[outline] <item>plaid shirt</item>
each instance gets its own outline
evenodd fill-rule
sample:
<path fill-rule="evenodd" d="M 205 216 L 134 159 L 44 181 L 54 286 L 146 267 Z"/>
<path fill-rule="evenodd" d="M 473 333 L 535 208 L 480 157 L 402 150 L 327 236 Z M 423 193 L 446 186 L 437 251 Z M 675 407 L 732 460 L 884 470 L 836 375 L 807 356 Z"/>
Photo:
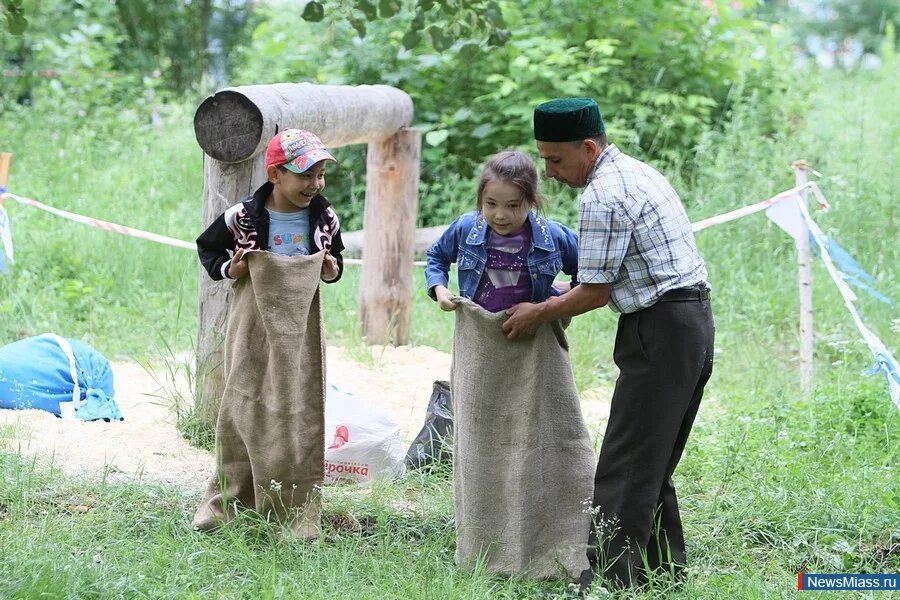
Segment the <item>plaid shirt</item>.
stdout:
<path fill-rule="evenodd" d="M 610 307 L 617 312 L 632 313 L 652 305 L 668 290 L 706 283 L 707 271 L 697 248 L 689 220 L 676 192 L 660 173 L 646 164 L 623 153 L 614 145 L 609 145 L 598 157 L 580 198 L 578 280 L 584 283 L 612 284 Z"/>

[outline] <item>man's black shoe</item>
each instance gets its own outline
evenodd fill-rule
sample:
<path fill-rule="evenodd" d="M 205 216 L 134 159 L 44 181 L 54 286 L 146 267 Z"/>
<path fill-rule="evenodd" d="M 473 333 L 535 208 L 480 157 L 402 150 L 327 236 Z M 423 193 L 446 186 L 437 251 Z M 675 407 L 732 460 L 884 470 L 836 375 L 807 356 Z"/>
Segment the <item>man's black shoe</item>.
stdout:
<path fill-rule="evenodd" d="M 584 599 L 589 594 L 593 582 L 594 574 L 591 568 L 583 570 L 579 577 L 579 596 Z"/>

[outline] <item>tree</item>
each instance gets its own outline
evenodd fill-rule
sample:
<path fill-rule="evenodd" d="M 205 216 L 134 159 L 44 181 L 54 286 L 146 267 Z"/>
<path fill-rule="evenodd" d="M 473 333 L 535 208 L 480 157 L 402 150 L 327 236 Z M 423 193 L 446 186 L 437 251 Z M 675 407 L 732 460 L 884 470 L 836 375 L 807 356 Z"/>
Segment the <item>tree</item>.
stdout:
<path fill-rule="evenodd" d="M 762 17 L 775 22 L 789 22 L 802 47 L 807 34 L 814 34 L 838 43 L 851 39 L 856 39 L 861 43 L 865 52 L 877 53 L 890 24 L 896 29 L 898 18 L 900 18 L 900 4 L 895 0 L 815 0 L 799 5 L 791 5 L 785 0 L 779 0 L 775 2 L 769 2 L 759 10 Z"/>
<path fill-rule="evenodd" d="M 28 21 L 25 16 L 23 7 L 22 0 L 3 0 L 0 4 L 0 14 L 5 22 L 7 30 L 14 35 L 21 35 L 27 27 Z"/>
<path fill-rule="evenodd" d="M 179 93 L 199 84 L 203 76 L 208 74 L 212 63 L 226 56 L 235 45 L 245 41 L 245 27 L 252 13 L 252 4 L 244 0 L 170 0 L 151 2 L 140 0 L 117 0 L 116 5 L 118 20 L 129 41 L 123 56 L 124 68 L 148 73 L 159 70 L 170 88 Z"/>
<path fill-rule="evenodd" d="M 54 71 L 72 72 L 83 68 L 90 77 L 136 77 L 139 82 L 146 77 L 159 82 L 156 87 L 178 94 L 199 87 L 202 81 L 213 69 L 220 72 L 227 69 L 226 58 L 234 47 L 246 42 L 252 27 L 253 4 L 247 0 L 160 0 L 156 2 L 137 0 L 1 0 L 6 28 L 17 35 L 0 37 L 0 56 L 18 69 L 16 84 L 0 83 L 0 95 L 11 87 L 32 89 L 42 83 L 36 73 Z M 73 35 L 78 37 L 76 45 L 62 40 Z"/>
<path fill-rule="evenodd" d="M 459 39 L 468 39 L 482 42 L 490 46 L 504 45 L 509 36 L 500 2 L 495 0 L 311 0 L 306 3 L 302 16 L 307 21 L 318 22 L 328 17 L 331 21 L 344 20 L 351 24 L 361 38 L 366 38 L 367 24 L 401 15 L 412 15 L 406 21 L 405 32 L 401 39 L 404 48 L 411 49 L 425 42 L 439 52 L 447 50 Z"/>
<path fill-rule="evenodd" d="M 895 0 L 830 0 L 823 5 L 832 10 L 833 18 L 815 21 L 810 24 L 811 28 L 826 37 L 835 38 L 839 41 L 849 38 L 855 38 L 860 41 L 867 52 L 877 52 L 880 43 L 885 33 L 886 23 L 891 22 L 896 26 L 897 20 L 900 15 L 900 4 Z"/>

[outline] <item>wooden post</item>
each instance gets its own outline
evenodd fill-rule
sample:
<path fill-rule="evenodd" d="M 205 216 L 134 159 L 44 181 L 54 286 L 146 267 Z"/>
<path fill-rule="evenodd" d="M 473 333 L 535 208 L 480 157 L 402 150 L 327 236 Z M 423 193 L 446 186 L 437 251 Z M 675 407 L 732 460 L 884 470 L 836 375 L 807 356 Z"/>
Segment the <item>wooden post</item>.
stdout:
<path fill-rule="evenodd" d="M 404 129 L 388 139 L 368 144 L 367 161 L 367 180 L 364 221 L 363 261 L 359 287 L 360 318 L 363 335 L 367 343 L 402 345 L 408 343 L 412 289 L 412 283 L 419 169 L 421 149 L 421 133 L 414 129 Z"/>
<path fill-rule="evenodd" d="M 244 86 L 220 90 L 200 103 L 194 117 L 195 136 L 204 153 L 203 228 L 207 227 L 219 214 L 251 193 L 265 181 L 264 150 L 270 138 L 279 131 L 289 128 L 300 128 L 313 131 L 331 148 L 360 143 L 370 143 L 388 139 L 412 123 L 413 107 L 411 98 L 404 91 L 385 85 L 344 86 L 303 83 L 280 83 L 271 85 Z M 213 282 L 201 267 L 195 399 L 201 417 L 209 424 L 214 425 L 224 384 L 224 366 L 223 345 L 225 334 L 227 307 L 231 297 L 231 281 Z M 418 154 L 417 148 L 415 167 L 397 164 L 392 168 L 416 178 L 412 185 L 413 202 L 406 207 L 413 212 L 402 217 L 415 224 Z M 339 215 L 342 198 L 331 198 Z M 379 309 L 386 314 L 396 310 L 386 304 Z M 376 260 L 371 267 L 377 271 L 384 269 Z M 387 190 L 408 188 L 388 185 Z M 382 232 L 377 231 L 371 237 L 377 238 Z M 377 200 L 390 202 L 392 197 Z"/>
<path fill-rule="evenodd" d="M 6 188 L 8 181 L 8 177 L 10 169 L 12 154 L 10 153 L 4 152 L 0 154 L 0 187 Z M 4 197 L 0 194 L 0 207 L 2 207 L 5 201 Z"/>
<path fill-rule="evenodd" d="M 812 280 L 810 242 L 807 234 L 795 241 L 797 251 L 800 304 L 800 380 L 802 393 L 807 394 L 812 390 L 814 373 L 813 364 L 814 337 L 813 326 Z M 806 161 L 801 159 L 793 162 L 792 166 L 795 174 L 795 186 L 801 186 L 806 184 L 808 180 Z M 800 192 L 801 201 L 806 205 L 808 193 L 804 190 Z"/>

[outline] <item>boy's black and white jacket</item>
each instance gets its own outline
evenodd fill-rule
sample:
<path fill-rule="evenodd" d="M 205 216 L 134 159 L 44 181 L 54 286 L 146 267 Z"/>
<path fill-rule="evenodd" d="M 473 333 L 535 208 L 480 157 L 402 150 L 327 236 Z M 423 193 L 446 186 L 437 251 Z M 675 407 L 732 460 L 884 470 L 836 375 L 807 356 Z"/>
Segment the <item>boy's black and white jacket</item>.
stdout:
<path fill-rule="evenodd" d="M 242 248 L 248 250 L 269 250 L 269 213 L 264 204 L 272 191 L 274 185 L 268 181 L 242 202 L 231 207 L 218 217 L 196 240 L 200 261 L 213 280 L 227 279 L 227 270 L 233 253 Z M 343 258 L 341 254 L 344 248 L 341 238 L 338 217 L 324 196 L 320 194 L 313 198 L 309 206 L 310 239 L 317 252 L 324 249 L 337 259 L 338 275 L 331 283 L 338 281 L 343 274 Z"/>

